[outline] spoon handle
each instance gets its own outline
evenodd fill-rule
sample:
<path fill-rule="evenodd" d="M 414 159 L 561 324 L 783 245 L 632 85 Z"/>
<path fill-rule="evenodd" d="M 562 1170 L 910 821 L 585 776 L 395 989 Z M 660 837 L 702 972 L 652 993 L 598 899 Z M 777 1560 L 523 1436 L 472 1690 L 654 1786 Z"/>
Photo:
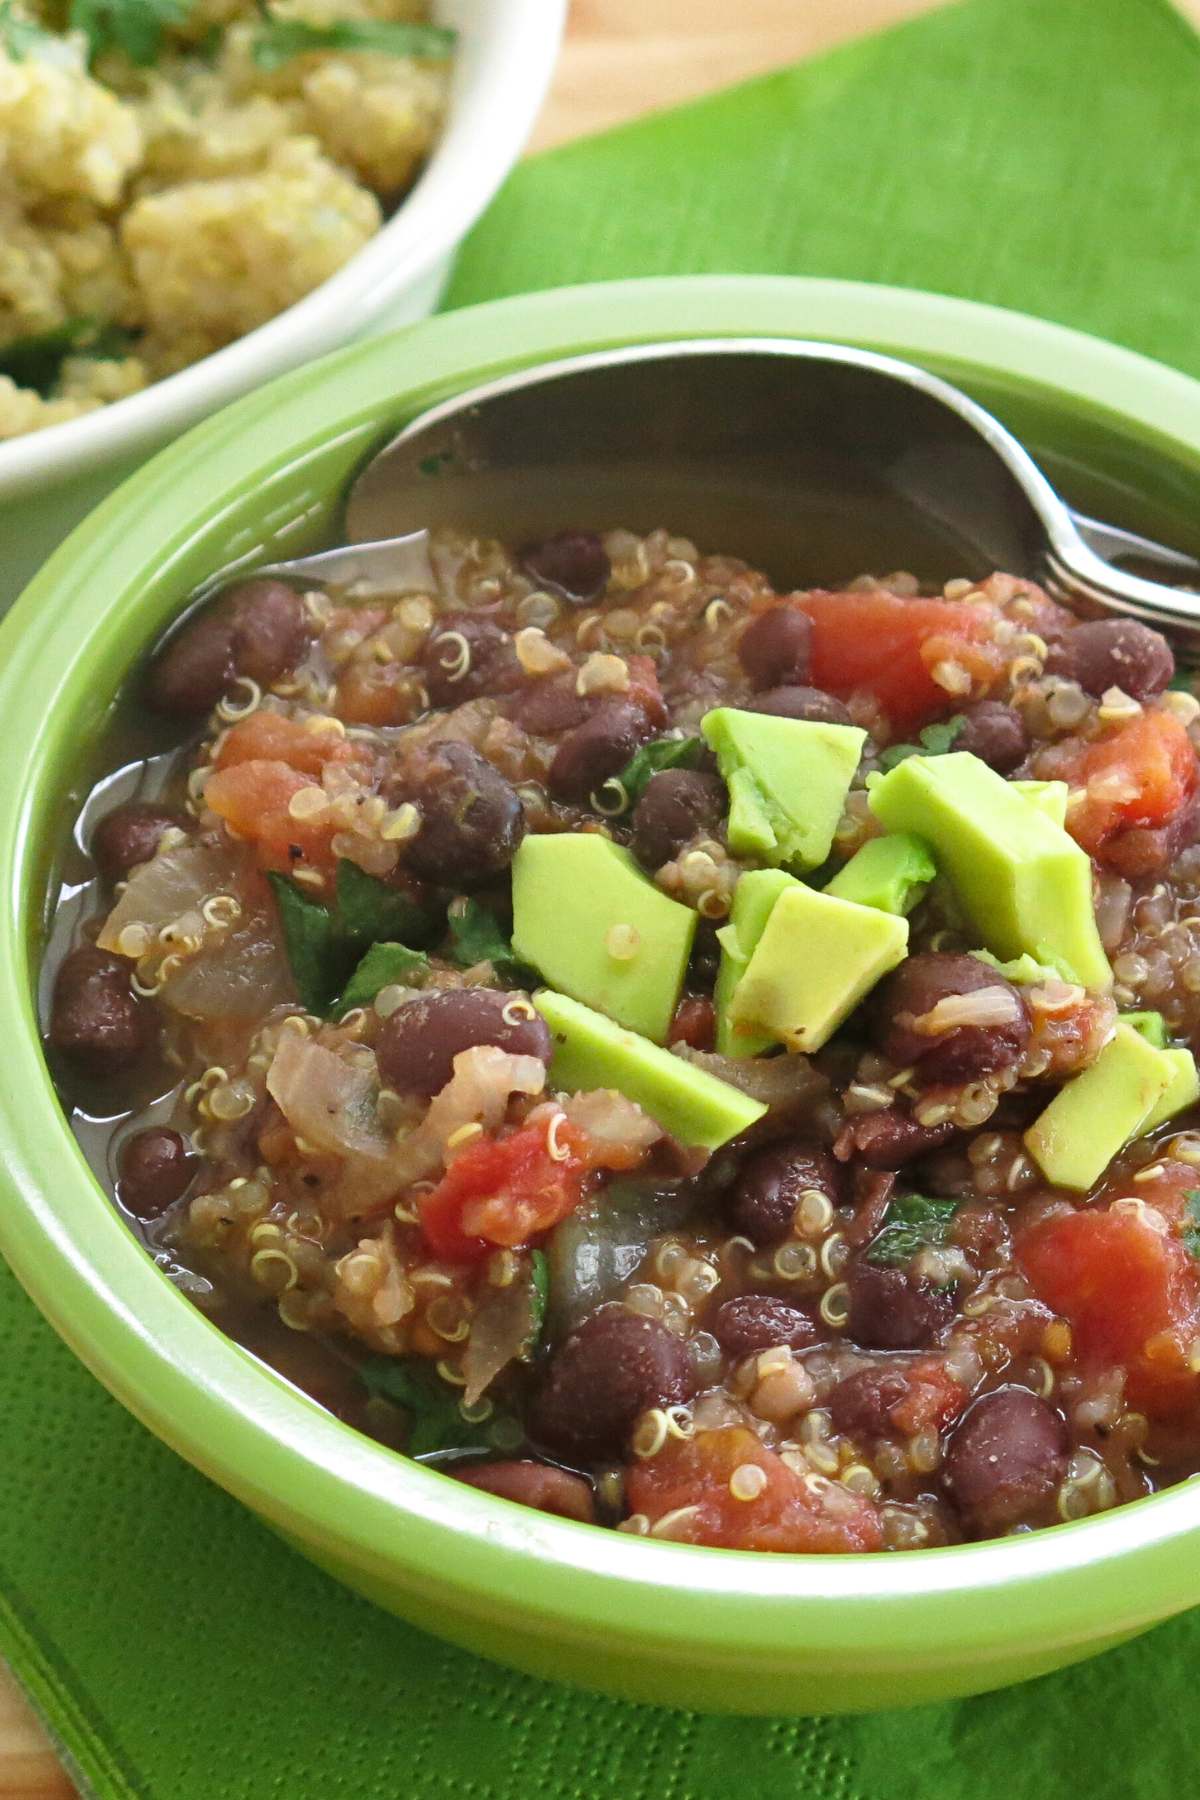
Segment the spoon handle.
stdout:
<path fill-rule="evenodd" d="M 1069 508 L 1072 521 L 1084 542 L 1097 556 L 1108 562 L 1119 564 L 1123 562 L 1134 565 L 1135 571 L 1173 587 L 1200 590 L 1200 560 L 1134 532 L 1106 524 Z"/>
<path fill-rule="evenodd" d="M 1050 527 L 1050 542 L 1046 554 L 1046 587 L 1054 597 L 1094 615 L 1119 614 L 1139 620 L 1170 635 L 1181 660 L 1192 667 L 1200 663 L 1200 562 L 1141 536 L 1071 512 L 1067 529 Z M 1134 566 L 1120 567 L 1117 558 Z"/>

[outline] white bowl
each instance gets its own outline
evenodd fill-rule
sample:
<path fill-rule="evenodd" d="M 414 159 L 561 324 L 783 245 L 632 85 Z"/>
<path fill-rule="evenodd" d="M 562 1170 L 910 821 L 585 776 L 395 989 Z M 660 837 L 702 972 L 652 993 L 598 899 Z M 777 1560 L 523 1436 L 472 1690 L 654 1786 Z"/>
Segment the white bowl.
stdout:
<path fill-rule="evenodd" d="M 434 0 L 434 17 L 459 31 L 448 118 L 425 172 L 382 230 L 338 273 L 288 310 L 236 342 L 144 391 L 83 417 L 0 444 L 0 612 L 7 606 L 69 529 L 140 462 L 200 418 L 266 380 L 376 327 L 404 325 L 425 316 L 437 306 L 457 247 L 518 159 L 544 99 L 561 39 L 567 0 Z"/>

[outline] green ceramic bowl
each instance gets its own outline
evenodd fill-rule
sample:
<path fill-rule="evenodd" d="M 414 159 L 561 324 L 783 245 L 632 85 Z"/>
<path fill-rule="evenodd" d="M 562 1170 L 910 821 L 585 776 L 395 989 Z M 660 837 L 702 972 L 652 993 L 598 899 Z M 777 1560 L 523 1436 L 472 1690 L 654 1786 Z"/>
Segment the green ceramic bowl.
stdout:
<path fill-rule="evenodd" d="M 59 1111 L 40 1052 L 33 1000 L 48 885 L 86 747 L 95 742 L 131 657 L 165 625 L 194 584 L 234 557 L 291 551 L 319 534 L 340 484 L 368 450 L 416 408 L 508 367 L 618 342 L 693 335 L 792 334 L 867 343 L 948 372 L 989 403 L 1049 462 L 1071 498 L 1200 549 L 1200 386 L 1138 357 L 1034 320 L 948 299 L 834 282 L 705 278 L 543 294 L 451 315 L 342 352 L 266 387 L 192 432 L 124 484 L 57 552 L 0 631 L 0 716 L 5 720 L 6 776 L 0 796 L 0 1012 L 7 1033 L 0 1103 L 0 1246 L 39 1307 L 88 1366 L 147 1426 L 335 1576 L 428 1630 L 525 1669 L 647 1699 L 717 1710 L 796 1712 L 874 1708 L 969 1693 L 1043 1672 L 1108 1646 L 1200 1599 L 1200 1492 L 1191 1484 L 1092 1520 L 998 1543 L 880 1557 L 757 1556 L 658 1543 L 560 1521 L 483 1495 L 395 1456 L 344 1427 L 228 1341 L 178 1294 L 136 1245 L 87 1170 Z"/>

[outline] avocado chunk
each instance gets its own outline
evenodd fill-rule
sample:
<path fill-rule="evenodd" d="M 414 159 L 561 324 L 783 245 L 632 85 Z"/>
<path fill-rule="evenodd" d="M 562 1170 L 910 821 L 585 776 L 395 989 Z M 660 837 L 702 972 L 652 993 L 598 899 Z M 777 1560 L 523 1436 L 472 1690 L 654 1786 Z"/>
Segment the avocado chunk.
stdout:
<path fill-rule="evenodd" d="M 815 1051 L 824 1044 L 874 984 L 904 959 L 909 939 L 906 919 L 796 884 L 781 894 L 774 904 L 746 970 L 734 991 L 728 1012 L 734 1029 L 748 1027 L 772 1035 L 794 1050 Z"/>
<path fill-rule="evenodd" d="M 866 841 L 822 891 L 830 895 L 901 916 L 911 913 L 936 873 L 936 867 L 927 846 L 911 833 L 903 832 Z"/>
<path fill-rule="evenodd" d="M 1009 783 L 1011 787 L 1054 823 L 1061 827 L 1065 826 L 1069 793 L 1068 783 L 1061 781 L 1020 780 Z"/>
<path fill-rule="evenodd" d="M 1175 1076 L 1168 1052 L 1158 1051 L 1134 1028 L 1120 1022 L 1095 1063 L 1064 1085 L 1023 1136 L 1026 1147 L 1048 1180 L 1055 1185 L 1086 1192 L 1101 1178 L 1111 1160 L 1131 1139 L 1141 1134 Z"/>
<path fill-rule="evenodd" d="M 1161 1013 L 1153 1010 L 1146 1010 L 1119 1014 L 1119 1023 L 1127 1025 L 1137 1031 L 1155 1048 L 1162 1050 L 1167 1049 L 1168 1037 L 1165 1021 Z"/>
<path fill-rule="evenodd" d="M 531 834 L 524 839 L 512 864 L 513 948 L 517 958 L 533 966 L 544 980 L 577 999 L 606 1013 L 619 1024 L 664 1043 L 682 987 L 699 915 L 667 897 L 641 872 L 631 853 L 596 833 Z"/>
<path fill-rule="evenodd" d="M 1027 953 L 1089 989 L 1108 989 L 1112 979 L 1094 919 L 1091 860 L 1069 835 L 981 760 L 966 752 L 953 752 L 933 757 L 911 756 L 870 788 L 870 807 L 888 831 L 914 831 L 927 840 L 938 863 L 988 950 L 1005 960 Z"/>
<path fill-rule="evenodd" d="M 1139 1135 L 1145 1135 L 1200 1099 L 1200 1076 L 1193 1053 L 1185 1048 L 1161 1048 L 1158 1053 L 1171 1070 L 1168 1086 L 1142 1125 Z"/>
<path fill-rule="evenodd" d="M 643 1108 L 662 1128 L 684 1144 L 712 1150 L 745 1131 L 766 1113 L 765 1105 L 669 1051 L 614 1023 L 611 1019 L 566 996 L 547 990 L 538 990 L 532 1000 L 551 1031 L 554 1047 L 549 1077 L 554 1087 L 573 1092 L 613 1087 Z"/>
<path fill-rule="evenodd" d="M 736 1027 L 730 1017 L 729 1011 L 735 989 L 743 976 L 776 901 L 787 888 L 800 885 L 795 878 L 776 868 L 743 873 L 736 886 L 729 921 L 717 934 L 721 954 L 714 994 L 716 1017 L 716 1049 L 723 1055 L 751 1057 L 769 1047 L 775 1040 L 770 1036 L 749 1028 Z"/>
<path fill-rule="evenodd" d="M 802 870 L 816 868 L 827 858 L 867 734 L 858 728 L 717 708 L 703 717 L 700 730 L 716 755 L 730 794 L 728 842 L 735 854 Z"/>

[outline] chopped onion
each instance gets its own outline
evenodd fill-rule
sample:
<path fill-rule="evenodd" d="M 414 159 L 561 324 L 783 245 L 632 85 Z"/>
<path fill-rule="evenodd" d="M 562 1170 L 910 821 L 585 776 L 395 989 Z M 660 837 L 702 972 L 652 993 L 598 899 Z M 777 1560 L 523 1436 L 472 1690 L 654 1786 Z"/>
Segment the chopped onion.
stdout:
<path fill-rule="evenodd" d="M 464 1401 L 469 1406 L 473 1405 L 505 1367 L 519 1356 L 532 1334 L 534 1317 L 532 1272 L 527 1264 L 520 1276 L 505 1288 L 488 1287 L 473 1318 L 463 1357 L 462 1371 L 466 1378 Z"/>
<path fill-rule="evenodd" d="M 490 1045 L 478 1045 L 457 1054 L 453 1060 L 454 1075 L 431 1102 L 424 1119 L 401 1141 L 393 1162 L 398 1185 L 406 1185 L 442 1170 L 449 1141 L 464 1125 L 479 1124 L 486 1133 L 501 1124 L 513 1093 L 533 1095 L 543 1091 L 547 1069 L 540 1059 L 528 1056 L 515 1056 Z"/>
<path fill-rule="evenodd" d="M 998 984 L 968 993 L 946 995 L 928 1011 L 909 1020 L 902 1014 L 897 1022 L 911 1023 L 911 1028 L 921 1035 L 936 1036 L 964 1027 L 986 1027 L 1007 1025 L 1020 1018 L 1024 1010 L 1019 997 L 1010 987 Z"/>
<path fill-rule="evenodd" d="M 159 930 L 189 912 L 198 910 L 206 899 L 216 894 L 238 892 L 244 860 L 232 848 L 207 844 L 187 843 L 159 851 L 149 862 L 136 869 L 104 925 L 97 942 L 101 949 L 120 954 L 121 933 L 130 925 L 142 925 L 153 939 Z"/>
<path fill-rule="evenodd" d="M 338 1054 L 289 1029 L 281 1034 L 265 1083 L 293 1130 L 316 1149 L 382 1163 L 394 1148 L 379 1121 L 377 1106 L 379 1087 L 377 1074 L 369 1068 L 353 1066 Z"/>

